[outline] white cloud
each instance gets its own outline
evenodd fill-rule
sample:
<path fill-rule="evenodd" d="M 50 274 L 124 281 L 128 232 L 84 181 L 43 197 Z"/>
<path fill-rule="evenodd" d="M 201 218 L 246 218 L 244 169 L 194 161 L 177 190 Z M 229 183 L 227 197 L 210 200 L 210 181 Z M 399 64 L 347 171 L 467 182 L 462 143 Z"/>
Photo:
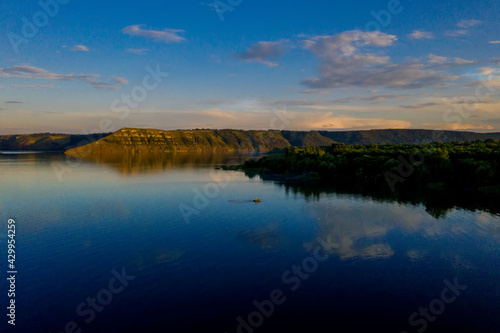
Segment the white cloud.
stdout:
<path fill-rule="evenodd" d="M 133 36 L 136 36 L 145 38 L 152 39 L 158 42 L 171 43 L 177 43 L 181 42 L 186 39 L 178 34 L 184 33 L 184 30 L 174 29 L 164 29 L 163 31 L 153 30 L 144 29 L 144 25 L 132 25 L 126 27 L 122 29 L 122 33 Z"/>
<path fill-rule="evenodd" d="M 83 45 L 76 45 L 71 48 L 71 51 L 78 52 L 87 52 L 89 51 L 88 47 L 87 47 Z"/>
<path fill-rule="evenodd" d="M 467 59 L 458 58 L 454 58 L 453 61 L 455 64 L 460 65 L 471 65 L 476 63 L 476 61 L 467 60 Z"/>
<path fill-rule="evenodd" d="M 469 34 L 469 30 L 455 30 L 453 31 L 448 31 L 444 34 L 451 37 L 460 37 L 467 36 Z"/>
<path fill-rule="evenodd" d="M 415 39 L 432 39 L 434 38 L 434 34 L 431 32 L 422 31 L 418 30 L 415 30 L 414 32 L 408 35 L 410 38 Z"/>
<path fill-rule="evenodd" d="M 457 65 L 461 66 L 466 65 L 471 65 L 477 63 L 474 61 L 468 60 L 460 58 L 451 58 L 430 54 L 428 57 L 428 63 L 431 64 L 438 64 L 442 65 L 446 64 L 451 65 Z"/>
<path fill-rule="evenodd" d="M 439 72 L 429 69 L 424 64 L 410 63 L 398 64 L 392 63 L 389 57 L 363 52 L 364 48 L 383 47 L 391 46 L 397 40 L 396 36 L 378 32 L 347 31 L 333 36 L 320 36 L 304 41 L 303 46 L 311 51 L 322 62 L 319 70 L 320 78 L 308 78 L 302 83 L 313 89 L 327 89 L 347 87 L 382 87 L 411 89 L 434 85 L 450 79 Z"/>
<path fill-rule="evenodd" d="M 467 36 L 470 32 L 471 29 L 483 24 L 483 22 L 479 20 L 471 19 L 469 20 L 463 20 L 457 23 L 457 26 L 459 29 L 451 31 L 446 32 L 445 35 L 453 37 L 460 37 Z"/>
<path fill-rule="evenodd" d="M 348 31 L 330 36 L 318 36 L 304 41 L 303 46 L 316 54 L 321 54 L 330 55 L 334 53 L 342 52 L 344 56 L 349 56 L 358 50 L 358 48 L 362 46 L 373 46 L 382 47 L 391 46 L 398 38 L 394 35 L 390 35 L 379 32 L 364 32 L 356 30 Z"/>
<path fill-rule="evenodd" d="M 447 57 L 438 56 L 431 54 L 428 57 L 428 62 L 432 64 L 443 64 L 449 61 Z"/>
<path fill-rule="evenodd" d="M 455 65 L 459 66 L 472 65 L 476 63 L 475 61 L 459 58 L 451 58 L 438 56 L 433 54 L 429 54 L 427 62 L 430 64 L 445 65 Z"/>
<path fill-rule="evenodd" d="M 460 21 L 457 25 L 457 27 L 461 28 L 466 29 L 478 26 L 482 24 L 483 22 L 479 20 L 472 19 L 470 20 L 464 20 Z"/>
<path fill-rule="evenodd" d="M 285 53 L 286 49 L 286 41 L 271 42 L 261 41 L 249 47 L 246 51 L 235 54 L 235 57 L 244 60 L 248 62 L 255 62 L 263 64 L 270 67 L 275 67 L 279 65 L 274 59 L 279 58 Z"/>

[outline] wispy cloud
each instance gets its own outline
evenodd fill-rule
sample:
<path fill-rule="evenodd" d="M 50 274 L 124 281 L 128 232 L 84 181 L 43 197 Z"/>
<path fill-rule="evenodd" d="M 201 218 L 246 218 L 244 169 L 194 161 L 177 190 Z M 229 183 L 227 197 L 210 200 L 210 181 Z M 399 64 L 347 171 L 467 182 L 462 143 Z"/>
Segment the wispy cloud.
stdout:
<path fill-rule="evenodd" d="M 319 70 L 320 77 L 307 79 L 302 83 L 313 89 L 327 89 L 349 87 L 380 87 L 413 89 L 437 84 L 446 81 L 450 78 L 434 70 L 429 69 L 423 64 L 411 63 L 395 64 L 386 56 L 381 56 L 363 51 L 365 47 L 389 47 L 397 40 L 396 36 L 378 32 L 371 32 L 367 33 L 354 30 L 331 36 L 319 36 L 304 41 L 303 46 L 311 51 L 321 62 Z"/>
<path fill-rule="evenodd" d="M 111 90 L 118 90 L 119 88 L 118 86 L 114 85 L 104 82 L 93 82 L 90 84 L 92 88 L 98 89 Z"/>
<path fill-rule="evenodd" d="M 131 117 L 140 117 L 140 119 L 152 126 L 159 121 L 172 122 L 173 119 L 177 125 L 175 128 L 230 128 L 253 129 L 261 129 L 269 127 L 269 119 L 274 116 L 271 110 L 259 110 L 251 109 L 238 111 L 213 108 L 201 111 L 169 111 L 157 112 L 152 114 L 136 113 L 132 112 Z M 337 115 L 332 112 L 314 111 L 307 112 L 287 111 L 287 118 L 289 118 L 289 123 L 287 128 L 291 130 L 318 130 L 341 129 L 398 128 L 407 128 L 411 127 L 411 122 L 403 120 L 385 119 L 373 117 L 369 117 L 365 118 L 346 115 Z"/>
<path fill-rule="evenodd" d="M 363 97 L 359 99 L 363 101 L 378 102 L 391 99 L 397 99 L 406 97 L 409 95 L 401 95 L 390 94 L 386 95 L 379 95 L 377 96 Z"/>
<path fill-rule="evenodd" d="M 439 56 L 431 54 L 428 57 L 428 62 L 432 64 L 443 64 L 447 62 L 448 60 L 448 58 L 446 57 Z"/>
<path fill-rule="evenodd" d="M 487 67 L 483 67 L 479 69 L 479 73 L 486 76 L 494 73 L 495 71 L 496 73 L 496 69 L 495 68 Z"/>
<path fill-rule="evenodd" d="M 490 41 L 489 44 L 500 44 L 500 41 Z"/>
<path fill-rule="evenodd" d="M 426 102 L 428 103 L 423 103 L 412 105 L 401 105 L 400 107 L 404 109 L 419 109 L 431 107 L 445 105 L 447 104 L 440 102 Z"/>
<path fill-rule="evenodd" d="M 461 28 L 466 29 L 472 28 L 477 26 L 482 25 L 483 22 L 479 20 L 473 19 L 469 19 L 471 20 L 464 20 L 460 21 L 457 25 L 457 27 Z"/>
<path fill-rule="evenodd" d="M 262 41 L 255 44 L 248 48 L 246 51 L 235 54 L 235 57 L 244 60 L 248 62 L 254 62 L 263 64 L 270 67 L 275 67 L 279 65 L 274 59 L 282 57 L 286 50 L 286 41 L 270 42 Z"/>
<path fill-rule="evenodd" d="M 43 89 L 53 88 L 54 86 L 53 84 L 43 85 L 22 85 L 14 84 L 10 86 L 16 88 L 24 88 L 36 90 Z"/>
<path fill-rule="evenodd" d="M 463 65 L 469 65 L 476 64 L 476 62 L 474 61 L 469 60 L 460 58 L 451 58 L 440 56 L 435 55 L 431 53 L 428 57 L 428 63 L 431 64 L 441 64 L 439 65 L 449 64 L 462 66 Z"/>
<path fill-rule="evenodd" d="M 100 76 L 96 74 L 62 74 L 52 73 L 44 69 L 31 66 L 21 65 L 23 66 L 16 66 L 5 68 L 0 68 L 0 77 L 20 78 L 29 79 L 40 79 L 62 81 L 83 81 L 98 89 L 103 89 L 114 90 L 118 88 L 117 86 L 113 86 L 107 83 L 96 81 Z"/>
<path fill-rule="evenodd" d="M 375 128 L 390 128 L 397 129 L 410 128 L 412 124 L 408 121 L 386 119 L 372 118 L 360 118 L 344 115 L 335 115 L 329 112 L 330 113 L 319 113 L 313 117 L 309 117 L 306 119 L 300 119 L 306 128 L 319 130 L 334 129 L 352 129 Z"/>
<path fill-rule="evenodd" d="M 330 90 L 303 90 L 305 91 L 301 91 L 300 93 L 305 94 L 326 94 L 330 93 Z"/>
<path fill-rule="evenodd" d="M 87 47 L 83 45 L 77 45 L 73 46 L 70 50 L 76 52 L 87 52 L 89 51 L 88 47 Z"/>
<path fill-rule="evenodd" d="M 21 104 L 24 102 L 18 101 L 5 101 L 6 104 Z"/>
<path fill-rule="evenodd" d="M 126 27 L 122 29 L 122 33 L 129 35 L 152 39 L 158 42 L 171 43 L 180 43 L 186 39 L 178 34 L 184 33 L 184 30 L 176 29 L 167 29 L 161 30 L 144 29 L 144 25 L 132 25 Z"/>
<path fill-rule="evenodd" d="M 493 130 L 494 128 L 490 125 L 478 125 L 468 124 L 446 123 L 424 123 L 422 125 L 436 129 L 451 130 Z"/>
<path fill-rule="evenodd" d="M 138 49 L 130 48 L 126 50 L 128 51 L 126 52 L 138 55 L 143 55 L 145 54 L 150 50 L 145 48 Z"/>
<path fill-rule="evenodd" d="M 475 61 L 459 58 L 453 58 L 452 62 L 457 65 L 470 65 L 478 63 Z"/>
<path fill-rule="evenodd" d="M 3 77 L 26 78 L 37 79 L 60 80 L 82 80 L 88 82 L 92 82 L 99 75 L 93 74 L 61 74 L 51 73 L 44 69 L 31 66 L 26 66 L 16 66 L 5 68 L 0 68 L 0 76 Z"/>
<path fill-rule="evenodd" d="M 127 84 L 129 83 L 127 79 L 120 77 L 114 77 L 113 80 L 115 83 L 120 84 Z"/>
<path fill-rule="evenodd" d="M 420 39 L 432 39 L 434 38 L 434 34 L 431 32 L 416 30 L 415 31 L 407 36 L 410 37 L 410 38 L 419 40 Z"/>
<path fill-rule="evenodd" d="M 433 94 L 428 98 L 425 99 L 419 103 L 411 105 L 401 105 L 400 108 L 410 110 L 415 109 L 419 109 L 430 108 L 438 106 L 444 106 L 451 107 L 467 105 L 470 107 L 478 108 L 478 110 L 491 107 L 497 107 L 500 101 L 495 99 L 491 96 L 487 96 L 480 100 L 473 98 L 469 98 L 465 96 L 461 95 L 443 96 L 437 94 Z"/>
<path fill-rule="evenodd" d="M 463 20 L 457 23 L 456 27 L 459 29 L 448 31 L 444 34 L 452 37 L 460 37 L 467 36 L 470 32 L 471 29 L 483 24 L 483 22 L 479 20 L 471 19 L 469 20 Z"/>
<path fill-rule="evenodd" d="M 322 109 L 324 107 L 330 107 L 336 105 L 342 104 L 346 104 L 352 101 L 352 98 L 341 98 L 343 99 L 329 100 L 324 100 L 318 99 L 314 100 L 308 99 L 286 100 L 280 100 L 269 102 L 261 102 L 261 104 L 270 107 L 274 107 L 279 108 L 283 106 L 291 107 L 310 108 Z"/>
<path fill-rule="evenodd" d="M 452 31 L 448 31 L 444 34 L 447 36 L 454 37 L 460 37 L 467 36 L 469 34 L 469 30 L 454 30 Z"/>

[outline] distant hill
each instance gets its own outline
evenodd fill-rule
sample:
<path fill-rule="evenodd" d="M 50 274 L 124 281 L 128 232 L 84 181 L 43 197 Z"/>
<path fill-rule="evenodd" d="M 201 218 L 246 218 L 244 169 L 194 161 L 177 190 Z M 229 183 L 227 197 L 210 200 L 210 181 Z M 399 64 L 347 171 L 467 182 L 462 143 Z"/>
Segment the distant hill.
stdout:
<path fill-rule="evenodd" d="M 93 136 L 49 133 L 41 133 L 37 134 L 9 135 L 0 135 L 0 150 L 9 151 L 64 151 L 72 147 L 77 147 L 91 143 L 98 139 L 111 134 L 112 133 L 102 134 L 97 134 Z"/>
<path fill-rule="evenodd" d="M 320 131 L 320 135 L 331 139 L 337 142 L 348 144 L 363 144 L 361 145 L 377 144 L 381 145 L 386 144 L 420 144 L 429 143 L 435 141 L 446 143 L 457 142 L 468 142 L 480 140 L 483 141 L 489 139 L 500 139 L 500 133 L 479 133 L 458 131 L 415 130 L 411 129 L 387 129 L 383 130 L 353 131 L 336 132 Z"/>
<path fill-rule="evenodd" d="M 101 154 L 118 154 L 130 152 L 153 152 L 151 153 L 178 151 L 259 151 L 263 152 L 290 146 L 326 146 L 336 142 L 351 144 L 421 144 L 434 141 L 445 142 L 466 142 L 491 139 L 500 139 L 500 133 L 483 133 L 425 130 L 381 130 L 338 132 L 316 131 L 285 131 L 271 130 L 267 131 L 221 130 L 211 130 L 207 129 L 195 130 L 183 130 L 167 131 L 151 129 L 144 129 L 124 128 L 91 144 L 81 147 L 68 150 L 67 154 L 78 155 Z"/>
<path fill-rule="evenodd" d="M 272 130 L 268 131 L 220 130 L 186 130 L 166 131 L 151 129 L 142 129 L 124 128 L 114 133 L 98 134 L 92 136 L 80 135 L 46 133 L 19 135 L 6 135 L 0 136 L 0 150 L 11 151 L 15 150 L 24 151 L 65 151 L 69 149 L 91 144 L 90 148 L 95 152 L 111 152 L 120 153 L 126 151 L 158 152 L 169 151 L 232 151 L 236 150 L 253 151 L 269 151 L 275 148 L 283 148 L 289 146 L 326 146 L 336 142 L 348 144 L 360 144 L 364 145 L 375 144 L 421 144 L 433 141 L 446 142 L 466 142 L 491 139 L 500 139 L 500 133 L 482 133 L 447 131 L 419 130 L 378 130 L 333 132 L 325 131 L 284 131 Z"/>

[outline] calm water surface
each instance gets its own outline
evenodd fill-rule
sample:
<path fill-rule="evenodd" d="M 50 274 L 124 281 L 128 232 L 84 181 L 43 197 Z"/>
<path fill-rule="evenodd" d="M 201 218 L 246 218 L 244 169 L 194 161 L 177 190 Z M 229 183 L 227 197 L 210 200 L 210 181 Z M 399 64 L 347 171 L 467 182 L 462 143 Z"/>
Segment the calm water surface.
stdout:
<path fill-rule="evenodd" d="M 215 170 L 214 166 L 249 156 L 201 155 L 180 154 L 121 160 L 112 158 L 96 163 L 80 163 L 67 170 L 65 156 L 54 154 L 0 154 L 0 200 L 2 272 L 6 271 L 7 220 L 14 217 L 17 227 L 16 260 L 18 273 L 16 289 L 17 313 L 15 330 L 7 326 L 5 313 L 7 282 L 2 282 L 2 331 L 12 332 L 115 332 L 409 332 L 500 332 L 500 217 L 487 212 L 453 209 L 440 218 L 431 217 L 423 205 L 407 205 L 354 195 L 292 190 L 283 185 L 247 177 L 242 173 Z M 114 278 L 118 272 L 136 278 L 121 283 Z M 454 295 L 444 280 L 461 285 Z M 251 202 L 256 196 L 264 200 L 260 205 Z M 278 304 L 270 305 L 271 293 Z M 94 309 L 88 302 L 97 297 Z"/>

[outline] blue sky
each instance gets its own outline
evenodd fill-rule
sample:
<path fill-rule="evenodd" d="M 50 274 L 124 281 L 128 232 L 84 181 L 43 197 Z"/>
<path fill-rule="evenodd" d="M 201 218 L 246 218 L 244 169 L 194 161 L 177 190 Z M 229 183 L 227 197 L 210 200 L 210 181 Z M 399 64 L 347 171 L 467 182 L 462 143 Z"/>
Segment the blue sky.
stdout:
<path fill-rule="evenodd" d="M 500 4 L 496 1 L 360 1 L 263 1 L 259 0 L 181 1 L 106 1 L 50 0 L 38 2 L 22 1 L 0 3 L 0 134 L 28 133 L 45 131 L 75 133 L 115 130 L 124 127 L 138 127 L 168 129 L 213 128 L 315 130 L 334 130 L 388 128 L 418 128 L 484 131 L 500 131 L 500 21 Z"/>

